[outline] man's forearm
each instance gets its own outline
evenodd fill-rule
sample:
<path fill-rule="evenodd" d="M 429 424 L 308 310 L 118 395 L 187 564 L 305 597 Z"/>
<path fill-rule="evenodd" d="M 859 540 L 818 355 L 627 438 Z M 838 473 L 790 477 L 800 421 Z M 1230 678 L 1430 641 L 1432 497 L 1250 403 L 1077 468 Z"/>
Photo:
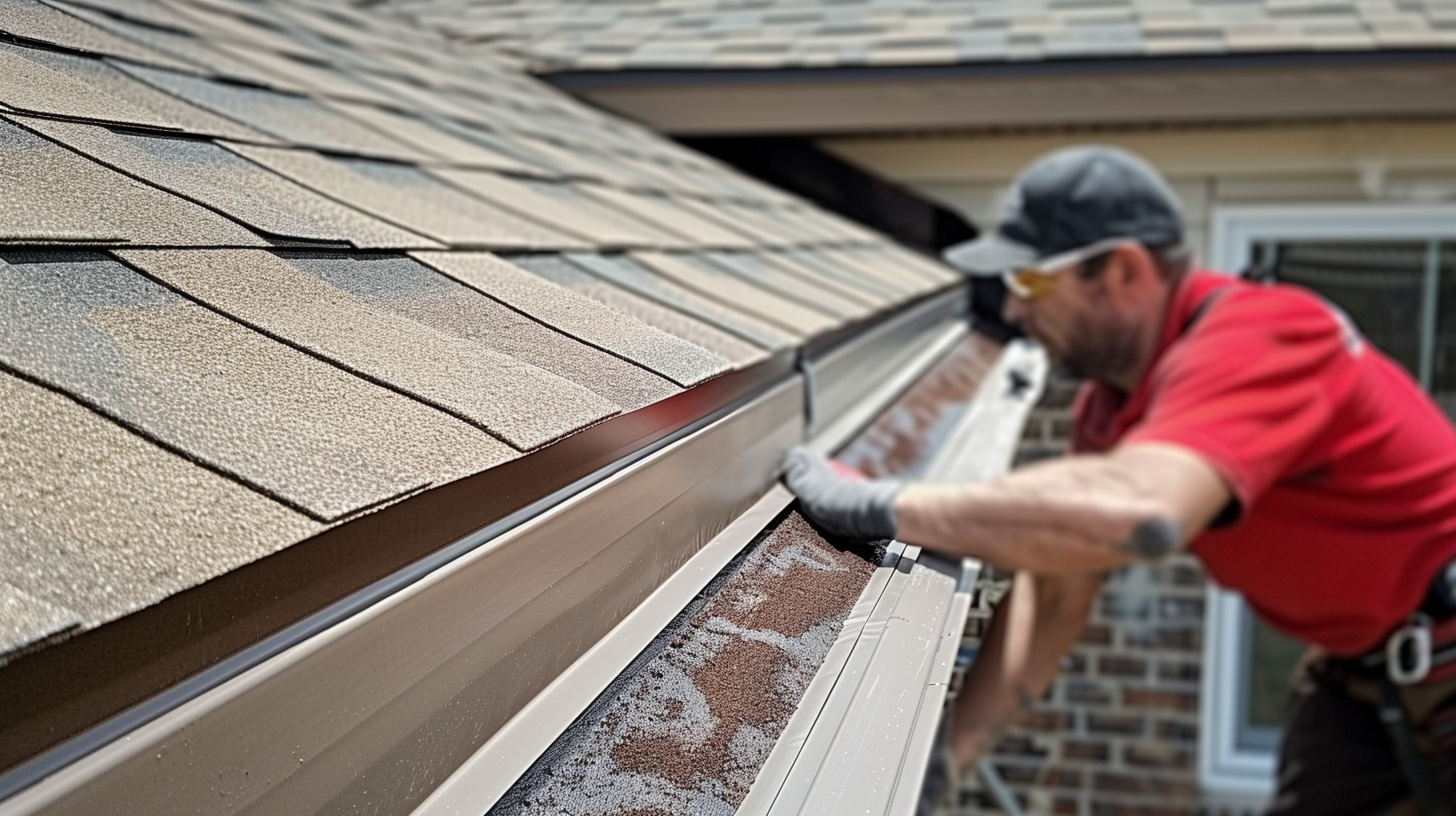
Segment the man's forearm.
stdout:
<path fill-rule="evenodd" d="M 1102 575 L 1036 576 L 1023 572 L 1016 575 L 1010 594 L 1000 603 L 958 698 L 953 743 L 957 762 L 963 769 L 990 750 L 1000 735 L 1040 698 L 1057 673 L 1060 662 L 1081 632 L 1102 581 Z"/>
<path fill-rule="evenodd" d="M 1173 450 L 1148 447 L 1105 456 L 1076 456 L 1024 468 L 996 481 L 966 485 L 911 485 L 899 493 L 893 506 L 900 540 L 934 549 L 977 557 L 1006 568 L 1058 575 L 1102 571 L 1181 547 L 1188 535 L 1199 531 L 1227 500 L 1227 489 L 1210 469 Z"/>

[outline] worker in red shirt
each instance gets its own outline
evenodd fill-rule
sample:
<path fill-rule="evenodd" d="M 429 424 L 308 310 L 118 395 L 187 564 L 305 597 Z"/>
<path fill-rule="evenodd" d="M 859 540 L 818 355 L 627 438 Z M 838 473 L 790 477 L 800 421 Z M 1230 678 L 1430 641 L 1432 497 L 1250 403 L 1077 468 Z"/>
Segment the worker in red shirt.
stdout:
<path fill-rule="evenodd" d="M 973 275 L 1001 275 L 1008 291 L 1003 315 L 1041 345 L 1052 362 L 1087 381 L 1077 399 L 1072 455 L 1031 465 L 987 483 L 943 485 L 845 479 L 805 448 L 785 459 L 785 479 L 808 516 L 830 531 L 861 539 L 893 538 L 1017 571 L 1010 593 L 999 607 L 959 700 L 952 747 L 963 768 L 991 748 L 999 733 L 1044 692 L 1081 631 L 1107 571 L 1187 547 L 1220 585 L 1239 592 L 1270 625 L 1313 646 L 1292 698 L 1271 815 L 1328 816 L 1406 813 L 1451 816 L 1456 798 L 1456 430 L 1404 371 L 1369 345 L 1340 311 L 1306 290 L 1188 269 L 1178 202 L 1168 185 L 1144 161 L 1117 149 L 1094 146 L 1057 151 L 1033 163 L 1015 181 L 995 232 L 946 252 L 947 262 Z"/>

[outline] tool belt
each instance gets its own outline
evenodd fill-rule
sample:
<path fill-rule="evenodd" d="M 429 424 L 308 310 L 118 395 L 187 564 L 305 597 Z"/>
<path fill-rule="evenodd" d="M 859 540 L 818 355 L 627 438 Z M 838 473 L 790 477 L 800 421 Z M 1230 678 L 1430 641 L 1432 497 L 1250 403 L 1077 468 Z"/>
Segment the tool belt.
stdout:
<path fill-rule="evenodd" d="M 1376 702 L 1382 722 L 1390 735 L 1405 776 L 1429 816 L 1456 816 L 1456 793 L 1449 765 L 1456 760 L 1456 560 L 1438 570 L 1422 603 L 1407 621 L 1390 634 L 1383 645 L 1362 656 L 1332 661 L 1343 670 L 1349 694 Z"/>

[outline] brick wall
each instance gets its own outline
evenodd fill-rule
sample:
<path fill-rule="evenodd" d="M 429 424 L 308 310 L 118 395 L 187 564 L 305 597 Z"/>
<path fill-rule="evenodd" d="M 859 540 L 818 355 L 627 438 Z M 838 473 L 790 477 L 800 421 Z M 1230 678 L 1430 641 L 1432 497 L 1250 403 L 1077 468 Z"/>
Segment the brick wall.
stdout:
<path fill-rule="evenodd" d="M 1110 576 L 1082 638 L 1065 662 L 1064 670 L 1043 700 L 1005 735 L 991 759 L 1028 813 L 1086 816 L 1194 816 L 1200 812 L 1196 765 L 1204 605 L 1204 573 L 1190 556 L 1177 556 L 1154 565 L 1129 568 Z M 1070 405 L 1077 383 L 1055 378 L 1027 424 L 1018 458 L 1018 464 L 1062 454 L 1070 431 Z M 1009 575 L 990 573 L 978 589 L 966 635 L 966 645 L 977 645 L 992 610 L 1009 586 Z M 969 778 L 950 813 L 960 816 L 1001 813 L 978 779 Z"/>

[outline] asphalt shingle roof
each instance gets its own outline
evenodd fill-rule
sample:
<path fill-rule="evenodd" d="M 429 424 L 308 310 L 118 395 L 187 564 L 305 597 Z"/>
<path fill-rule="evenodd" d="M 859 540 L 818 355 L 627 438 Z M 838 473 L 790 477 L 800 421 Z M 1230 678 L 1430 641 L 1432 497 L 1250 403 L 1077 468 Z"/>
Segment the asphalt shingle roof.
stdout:
<path fill-rule="evenodd" d="M 720 0 L 392 0 L 396 11 L 461 39 L 508 48 L 533 61 L 538 70 L 758 69 L 951 64 L 1064 59 L 1337 50 L 1440 49 L 1456 47 L 1456 4 L 1448 0 L 834 0 L 769 0 L 754 3 Z"/>
<path fill-rule="evenodd" d="M 496 49 L 470 50 L 395 15 L 323 0 L 0 0 L 0 292 L 0 572 L 0 662 L 138 610 L 377 509 L 527 455 L 593 424 L 655 402 L 955 280 L 902 248 L 631 124 L 578 103 L 526 74 L 518 57 Z"/>

